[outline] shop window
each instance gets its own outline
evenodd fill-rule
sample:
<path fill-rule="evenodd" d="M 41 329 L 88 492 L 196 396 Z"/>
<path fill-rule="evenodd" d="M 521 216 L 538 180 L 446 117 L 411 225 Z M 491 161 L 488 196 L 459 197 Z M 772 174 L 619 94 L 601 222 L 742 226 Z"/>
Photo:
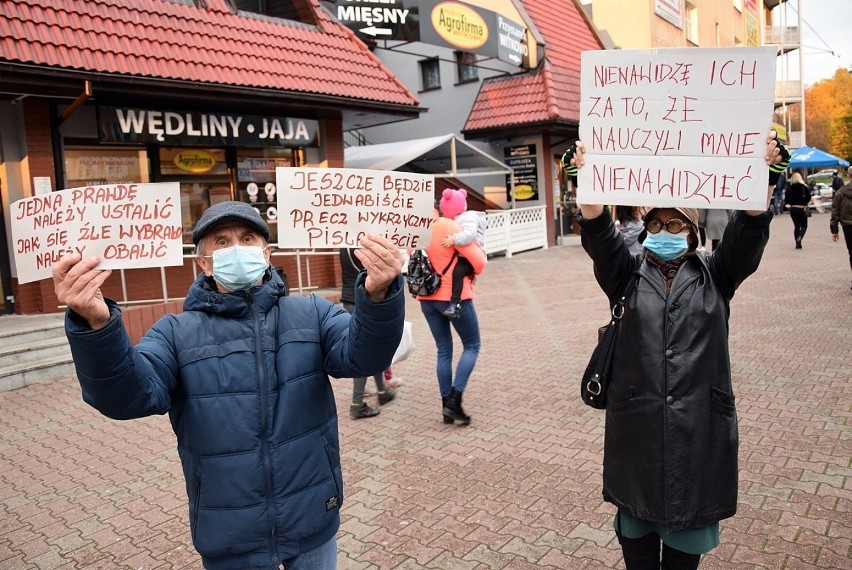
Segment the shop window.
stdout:
<path fill-rule="evenodd" d="M 149 171 L 146 151 L 138 149 L 119 149 L 99 147 L 66 147 L 64 151 L 65 158 L 66 188 L 72 188 L 99 185 L 138 183 L 144 183 L 149 182 Z"/>
<path fill-rule="evenodd" d="M 478 69 L 476 66 L 476 55 L 469 52 L 456 51 L 455 56 L 458 79 L 459 84 L 478 81 Z"/>
<path fill-rule="evenodd" d="M 158 158 L 158 182 L 178 181 L 180 185 L 183 243 L 192 244 L 191 232 L 203 212 L 210 206 L 216 203 L 233 199 L 231 192 L 231 182 L 225 150 L 218 148 L 178 147 L 160 147 Z"/>
<path fill-rule="evenodd" d="M 238 151 L 237 160 L 237 199 L 251 204 L 259 211 L 270 227 L 270 242 L 277 243 L 277 221 L 278 217 L 277 206 L 276 167 L 291 167 L 300 165 L 299 154 L 291 149 L 243 149 Z"/>
<path fill-rule="evenodd" d="M 421 90 L 424 91 L 439 89 L 441 88 L 440 73 L 440 61 L 436 58 L 430 58 L 432 59 L 421 60 L 419 63 L 421 79 Z"/>

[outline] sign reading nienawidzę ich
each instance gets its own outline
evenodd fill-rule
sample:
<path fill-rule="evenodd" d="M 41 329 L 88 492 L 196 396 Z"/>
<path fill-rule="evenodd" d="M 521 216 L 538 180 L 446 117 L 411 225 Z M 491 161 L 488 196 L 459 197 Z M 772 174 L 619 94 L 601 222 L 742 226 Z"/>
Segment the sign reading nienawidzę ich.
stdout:
<path fill-rule="evenodd" d="M 680 48 L 676 49 L 587 51 L 582 53 L 580 138 L 586 146 L 585 165 L 579 172 L 577 198 L 579 203 L 760 210 L 768 206 L 768 167 L 764 161 L 766 137 L 771 129 L 774 95 L 776 48 L 770 46 L 745 48 Z"/>

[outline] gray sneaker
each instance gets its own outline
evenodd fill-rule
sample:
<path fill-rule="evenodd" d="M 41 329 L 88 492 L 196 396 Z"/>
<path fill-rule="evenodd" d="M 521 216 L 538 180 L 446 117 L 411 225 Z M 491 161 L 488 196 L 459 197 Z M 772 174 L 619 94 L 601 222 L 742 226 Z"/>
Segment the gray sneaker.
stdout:
<path fill-rule="evenodd" d="M 364 401 L 360 404 L 350 404 L 350 417 L 355 420 L 377 416 L 380 412 L 380 410 L 369 406 Z"/>
<path fill-rule="evenodd" d="M 392 389 L 387 389 L 378 393 L 378 401 L 380 405 L 383 405 L 390 402 L 395 399 L 396 391 Z"/>

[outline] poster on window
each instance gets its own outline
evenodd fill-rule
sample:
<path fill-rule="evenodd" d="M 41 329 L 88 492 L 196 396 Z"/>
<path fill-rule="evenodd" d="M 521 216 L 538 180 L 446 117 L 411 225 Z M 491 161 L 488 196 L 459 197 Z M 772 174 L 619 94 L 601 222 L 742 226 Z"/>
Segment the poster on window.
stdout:
<path fill-rule="evenodd" d="M 239 200 L 249 203 L 257 209 L 270 226 L 274 242 L 277 235 L 278 207 L 276 176 L 276 169 L 293 166 L 290 158 L 273 158 L 257 157 L 255 158 L 242 158 L 238 160 L 238 194 Z"/>
<path fill-rule="evenodd" d="M 84 257 L 98 256 L 101 260 L 97 269 L 124 269 L 183 265 L 182 232 L 179 182 L 166 183 L 122 184 L 74 188 L 26 198 L 13 203 L 11 209 L 11 228 L 17 277 L 20 284 L 50 278 L 53 264 L 66 254 L 77 253 Z"/>
<path fill-rule="evenodd" d="M 504 163 L 513 168 L 514 196 L 514 201 L 538 200 L 538 180 L 537 167 L 536 144 L 505 147 L 504 152 Z M 507 175 L 507 200 L 512 202 L 512 188 Z"/>

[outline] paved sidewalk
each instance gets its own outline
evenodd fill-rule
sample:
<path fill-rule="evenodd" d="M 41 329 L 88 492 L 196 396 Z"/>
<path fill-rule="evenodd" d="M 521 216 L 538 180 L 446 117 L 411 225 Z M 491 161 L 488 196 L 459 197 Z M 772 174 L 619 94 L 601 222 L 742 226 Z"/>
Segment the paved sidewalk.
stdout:
<path fill-rule="evenodd" d="M 441 424 L 440 402 L 434 375 L 434 347 L 416 301 L 407 302 L 418 348 L 409 360 L 395 368 L 404 381 L 397 400 L 383 407 L 380 417 L 354 422 L 346 416 L 352 384 L 337 380 L 346 496 L 340 540 L 340 569 L 598 569 L 623 567 L 611 524 L 614 508 L 600 499 L 603 415 L 578 401 L 578 379 L 593 346 L 597 326 L 606 321 L 607 303 L 592 277 L 591 264 L 575 239 L 569 245 L 491 260 L 476 289 L 484 346 L 464 400 L 474 423 L 466 428 Z M 737 516 L 722 522 L 722 544 L 704 559 L 701 569 L 852 569 L 852 342 L 852 277 L 844 244 L 830 242 L 827 214 L 815 213 L 802 250 L 794 250 L 790 216 L 779 216 L 760 271 L 741 287 L 732 304 L 731 353 L 740 424 L 740 504 Z M 165 416 L 121 423 L 107 420 L 82 403 L 75 379 L 67 378 L 0 394 L 0 569 L 108 568 L 163 569 L 201 567 L 190 541 L 184 488 L 169 422 Z"/>

